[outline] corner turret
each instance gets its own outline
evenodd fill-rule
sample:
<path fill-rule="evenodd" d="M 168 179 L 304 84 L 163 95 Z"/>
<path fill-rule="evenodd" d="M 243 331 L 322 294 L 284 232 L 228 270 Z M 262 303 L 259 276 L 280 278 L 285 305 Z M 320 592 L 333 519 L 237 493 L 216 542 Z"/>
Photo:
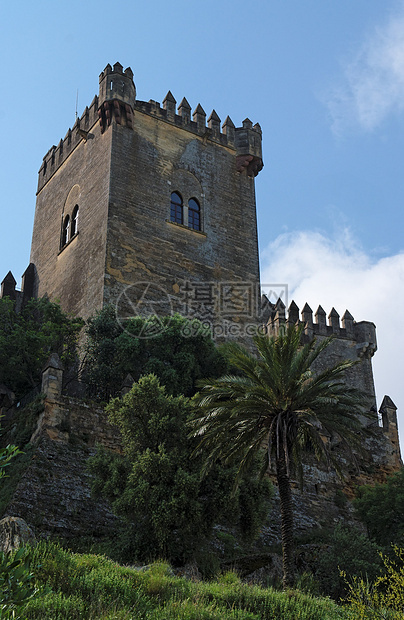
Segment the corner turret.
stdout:
<path fill-rule="evenodd" d="M 243 127 L 235 129 L 235 144 L 237 151 L 237 169 L 239 173 L 246 169 L 248 176 L 257 176 L 263 167 L 262 152 L 262 131 L 260 126 L 257 122 L 253 127 L 251 120 L 247 118 L 243 121 Z"/>
<path fill-rule="evenodd" d="M 136 101 L 136 89 L 133 80 L 133 72 L 129 66 L 124 72 L 122 65 L 117 62 L 112 68 L 109 63 L 99 77 L 99 105 L 100 107 L 107 101 L 117 100 L 128 105 L 133 109 Z"/>
<path fill-rule="evenodd" d="M 129 66 L 124 72 L 122 65 L 117 62 L 112 68 L 109 63 L 99 77 L 99 96 L 98 100 L 99 108 L 98 114 L 102 133 L 110 124 L 113 116 L 118 124 L 122 124 L 123 118 L 125 124 L 131 128 L 133 123 L 133 111 L 136 99 L 136 89 L 133 80 L 133 72 Z"/>
<path fill-rule="evenodd" d="M 379 410 L 382 420 L 382 427 L 384 433 L 389 440 L 392 448 L 390 458 L 394 467 L 398 468 L 402 467 L 397 420 L 397 407 L 389 396 L 385 395 L 382 402 Z"/>

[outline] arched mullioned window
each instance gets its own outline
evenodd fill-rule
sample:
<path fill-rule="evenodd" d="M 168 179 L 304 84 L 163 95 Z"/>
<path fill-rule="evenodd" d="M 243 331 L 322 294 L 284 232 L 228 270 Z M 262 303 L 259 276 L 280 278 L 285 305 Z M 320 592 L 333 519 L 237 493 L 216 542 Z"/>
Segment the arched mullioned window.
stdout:
<path fill-rule="evenodd" d="M 195 198 L 191 198 L 188 202 L 188 224 L 189 228 L 200 231 L 201 229 L 200 207 L 199 203 Z"/>
<path fill-rule="evenodd" d="M 176 223 L 183 224 L 183 201 L 181 195 L 177 192 L 173 192 L 171 195 L 171 208 L 170 217 L 171 221 Z"/>
<path fill-rule="evenodd" d="M 63 222 L 62 237 L 62 241 L 61 246 L 63 247 L 67 244 L 69 240 L 70 224 L 70 219 L 69 215 L 66 215 Z"/>
<path fill-rule="evenodd" d="M 78 231 L 78 222 L 79 210 L 79 206 L 76 204 L 73 210 L 72 216 L 71 229 L 71 239 Z"/>

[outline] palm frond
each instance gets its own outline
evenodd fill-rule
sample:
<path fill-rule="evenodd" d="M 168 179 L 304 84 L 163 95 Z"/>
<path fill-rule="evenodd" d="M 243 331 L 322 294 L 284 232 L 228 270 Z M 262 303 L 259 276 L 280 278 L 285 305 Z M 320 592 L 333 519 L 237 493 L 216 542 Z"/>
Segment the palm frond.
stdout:
<path fill-rule="evenodd" d="M 314 373 L 311 366 L 330 344 L 333 338 L 326 338 L 317 344 L 315 340 L 302 344 L 302 326 L 288 329 L 279 338 L 255 337 L 258 357 L 253 356 L 238 344 L 231 343 L 226 346 L 226 354 L 230 362 L 242 374 L 238 375 L 227 374 L 219 379 L 199 382 L 202 391 L 193 398 L 195 407 L 190 423 L 190 435 L 198 438 L 198 443 L 195 452 L 206 454 L 206 466 L 213 460 L 220 458 L 226 462 L 235 461 L 239 462 L 239 474 L 247 468 L 255 453 L 266 446 L 266 466 L 270 469 L 273 455 L 276 460 L 284 459 L 289 476 L 292 462 L 298 471 L 304 442 L 309 442 L 317 458 L 323 458 L 330 466 L 331 456 L 321 437 L 321 432 L 331 436 L 336 433 L 346 445 L 357 447 L 360 440 L 358 433 L 361 427 L 360 418 L 366 415 L 367 396 L 346 384 L 346 373 L 357 363 L 348 360 Z"/>

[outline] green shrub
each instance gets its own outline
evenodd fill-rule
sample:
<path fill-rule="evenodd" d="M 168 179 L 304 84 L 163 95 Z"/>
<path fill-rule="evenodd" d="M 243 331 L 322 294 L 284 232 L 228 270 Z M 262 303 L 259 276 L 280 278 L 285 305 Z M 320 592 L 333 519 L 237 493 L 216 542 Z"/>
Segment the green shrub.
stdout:
<path fill-rule="evenodd" d="M 136 317 L 126 321 L 124 330 L 116 317 L 116 309 L 111 306 L 106 306 L 87 322 L 86 362 L 83 376 L 90 396 L 105 401 L 119 394 L 128 372 L 136 382 L 142 375 L 155 374 L 170 395 L 194 395 L 196 382 L 206 376 L 217 377 L 226 372 L 227 364 L 224 357 L 216 347 L 209 329 L 196 319 L 190 321 L 176 313 L 172 316 L 143 318 Z"/>
<path fill-rule="evenodd" d="M 388 478 L 386 484 L 378 484 L 375 486 L 363 486 L 359 488 L 357 497 L 354 501 L 354 505 L 360 518 L 366 526 L 369 535 L 377 544 L 387 546 L 391 544 L 396 544 L 400 546 L 404 544 L 404 467 L 401 470 Z"/>
<path fill-rule="evenodd" d="M 30 560 L 29 555 L 25 549 L 21 547 L 17 552 L 10 552 L 4 553 L 0 551 L 0 618 L 4 619 L 9 618 L 20 618 L 19 611 L 31 600 L 39 594 L 39 590 L 35 583 L 35 579 L 30 567 Z"/>
<path fill-rule="evenodd" d="M 347 574 L 373 580 L 380 574 L 381 564 L 377 546 L 355 528 L 349 528 L 338 525 L 323 546 L 318 556 L 315 571 L 315 578 L 318 583 L 320 592 L 338 601 L 346 594 L 346 585 L 344 580 L 341 576 L 341 570 Z"/>
<path fill-rule="evenodd" d="M 41 379 L 43 366 L 50 354 L 56 352 L 60 355 L 66 372 L 70 370 L 77 361 L 76 352 L 77 340 L 83 324 L 82 319 L 69 317 L 63 313 L 59 305 L 46 298 L 38 299 L 30 299 L 23 307 L 19 313 L 15 312 L 15 302 L 8 297 L 3 297 L 0 301 L 0 383 L 4 384 L 16 394 L 17 398 L 23 396 L 41 383 Z"/>
<path fill-rule="evenodd" d="M 182 564 L 194 558 L 200 548 L 208 545 L 215 524 L 234 526 L 241 540 L 249 542 L 256 537 L 267 516 L 271 488 L 268 480 L 259 481 L 255 475 L 260 466 L 258 462 L 252 465 L 251 471 L 242 477 L 237 493 L 231 494 L 237 469 L 216 464 L 207 476 L 201 477 L 202 457 L 192 458 L 197 441 L 188 437 L 187 421 L 190 415 L 191 405 L 188 398 L 169 395 L 153 374 L 141 378 L 122 399 L 112 399 L 106 408 L 111 423 L 118 427 L 122 438 L 124 456 L 101 449 L 87 463 L 93 476 L 92 489 L 94 495 L 106 497 L 110 502 L 115 513 L 127 522 L 124 533 L 126 562 L 138 558 L 148 561 L 163 557 L 176 564 Z"/>
<path fill-rule="evenodd" d="M 348 578 L 346 573 L 342 572 L 348 591 L 346 598 L 348 608 L 357 620 L 402 620 L 404 607 L 404 550 L 394 546 L 395 561 L 381 554 L 384 571 L 373 583 L 360 577 Z"/>

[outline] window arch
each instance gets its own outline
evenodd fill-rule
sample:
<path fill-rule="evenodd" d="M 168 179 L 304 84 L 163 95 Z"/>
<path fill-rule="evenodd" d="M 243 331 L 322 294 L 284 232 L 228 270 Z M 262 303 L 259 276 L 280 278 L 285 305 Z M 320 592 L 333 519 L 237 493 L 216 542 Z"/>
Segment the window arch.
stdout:
<path fill-rule="evenodd" d="M 190 198 L 188 202 L 188 224 L 189 228 L 200 231 L 201 229 L 200 206 L 198 201 L 194 198 Z"/>
<path fill-rule="evenodd" d="M 62 241 L 61 246 L 63 247 L 68 243 L 69 239 L 70 223 L 70 219 L 69 215 L 66 215 L 63 222 L 62 235 Z"/>
<path fill-rule="evenodd" d="M 71 229 L 71 239 L 78 231 L 78 222 L 79 210 L 79 206 L 76 204 L 73 210 L 72 216 Z"/>
<path fill-rule="evenodd" d="M 181 195 L 177 192 L 172 192 L 171 197 L 171 206 L 170 217 L 171 221 L 176 223 L 183 224 L 183 201 Z"/>

